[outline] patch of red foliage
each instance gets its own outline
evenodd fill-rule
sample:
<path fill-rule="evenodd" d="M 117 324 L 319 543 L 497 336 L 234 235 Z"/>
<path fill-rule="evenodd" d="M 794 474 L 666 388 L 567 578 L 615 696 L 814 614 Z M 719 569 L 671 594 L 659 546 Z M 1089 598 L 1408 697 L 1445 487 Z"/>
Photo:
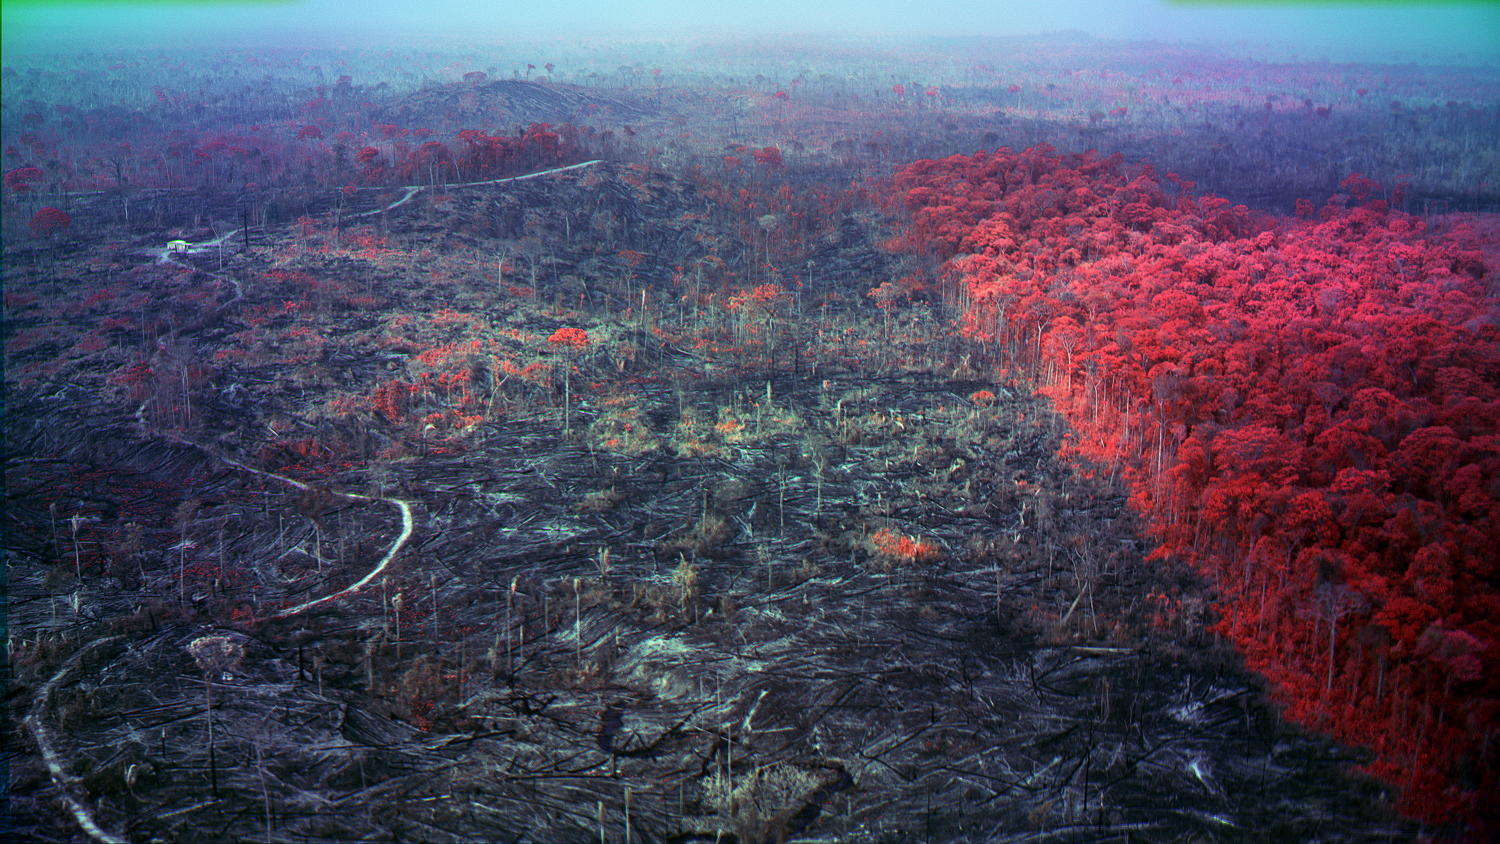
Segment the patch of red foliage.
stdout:
<path fill-rule="evenodd" d="M 912 538 L 886 528 L 881 528 L 870 536 L 871 546 L 876 553 L 891 560 L 910 563 L 931 561 L 938 556 L 938 548 L 934 543 Z"/>
<path fill-rule="evenodd" d="M 554 347 L 576 350 L 582 350 L 588 347 L 590 340 L 586 331 L 575 327 L 565 327 L 557 329 L 549 338 L 547 342 Z"/>
<path fill-rule="evenodd" d="M 35 236 L 46 237 L 58 232 L 67 230 L 71 225 L 71 216 L 59 209 L 49 206 L 44 206 L 36 211 L 28 223 L 30 229 Z"/>

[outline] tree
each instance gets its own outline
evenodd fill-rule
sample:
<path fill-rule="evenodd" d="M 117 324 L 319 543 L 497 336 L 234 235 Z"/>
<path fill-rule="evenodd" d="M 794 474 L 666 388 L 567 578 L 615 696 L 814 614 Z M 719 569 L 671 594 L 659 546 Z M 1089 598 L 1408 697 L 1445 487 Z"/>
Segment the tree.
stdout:
<path fill-rule="evenodd" d="M 23 167 L 4 172 L 3 179 L 5 187 L 14 194 L 29 194 L 32 190 L 32 183 L 40 181 L 45 178 L 45 173 L 37 167 Z"/>
<path fill-rule="evenodd" d="M 767 146 L 753 152 L 753 157 L 757 163 L 768 170 L 779 171 L 784 165 L 784 160 L 779 147 Z"/>
<path fill-rule="evenodd" d="M 586 331 L 575 327 L 564 327 L 556 330 L 548 339 L 549 345 L 563 352 L 565 357 L 564 369 L 565 393 L 565 432 L 571 429 L 570 376 L 574 360 L 589 347 L 590 339 Z"/>
<path fill-rule="evenodd" d="M 234 672 L 239 670 L 244 657 L 244 648 L 241 643 L 226 636 L 203 636 L 192 641 L 187 647 L 203 675 L 205 694 L 205 717 L 210 765 L 210 776 L 211 790 L 216 798 L 219 794 L 213 724 L 212 684 L 216 680 L 230 680 Z"/>
<path fill-rule="evenodd" d="M 438 141 L 427 141 L 422 144 L 413 157 L 412 162 L 415 171 L 414 175 L 420 175 L 422 169 L 426 171 L 428 185 L 437 185 L 444 169 L 453 167 L 453 161 L 451 153 L 445 145 Z"/>
<path fill-rule="evenodd" d="M 50 237 L 59 232 L 65 231 L 70 227 L 72 220 L 66 212 L 51 206 L 44 206 L 34 213 L 28 224 L 31 231 L 37 237 Z"/>

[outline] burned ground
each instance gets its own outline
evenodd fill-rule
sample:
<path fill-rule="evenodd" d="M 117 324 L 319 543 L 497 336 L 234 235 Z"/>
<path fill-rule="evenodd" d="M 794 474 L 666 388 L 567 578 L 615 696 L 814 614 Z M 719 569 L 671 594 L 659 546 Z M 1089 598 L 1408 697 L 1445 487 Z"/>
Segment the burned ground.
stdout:
<path fill-rule="evenodd" d="M 1357 755 L 1287 726 L 1229 649 L 1206 635 L 1206 586 L 1146 553 L 1115 477 L 1057 458 L 1060 423 L 1024 384 L 983 378 L 982 350 L 928 344 L 941 319 L 928 303 L 865 317 L 863 268 L 892 269 L 867 237 L 825 241 L 820 298 L 777 298 L 761 312 L 715 310 L 672 273 L 711 254 L 689 185 L 611 166 L 493 187 L 433 188 L 338 235 L 263 229 L 250 250 L 146 265 L 123 249 L 113 274 L 55 257 L 35 303 L 9 309 L 6 534 L 12 658 L 11 809 L 17 832 L 42 840 L 76 839 L 80 811 L 108 838 L 179 840 L 1087 840 L 1364 840 L 1409 837 L 1380 790 L 1350 773 Z M 159 304 L 102 349 L 80 344 L 112 305 L 79 303 L 123 277 L 110 303 L 148 294 Z M 561 327 L 585 327 L 592 343 L 576 355 L 545 341 Z M 405 384 L 396 416 L 366 398 Z M 753 247 L 720 260 L 753 275 Z"/>

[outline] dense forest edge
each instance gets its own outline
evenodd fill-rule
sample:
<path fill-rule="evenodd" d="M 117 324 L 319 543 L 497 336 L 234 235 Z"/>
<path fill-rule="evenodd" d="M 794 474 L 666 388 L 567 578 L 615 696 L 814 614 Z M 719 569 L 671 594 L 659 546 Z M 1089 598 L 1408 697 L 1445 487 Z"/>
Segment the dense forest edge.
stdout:
<path fill-rule="evenodd" d="M 1500 534 L 1500 328 L 1495 313 L 1494 245 L 1464 221 L 1429 234 L 1423 221 L 1390 208 L 1401 195 L 1355 173 L 1319 209 L 1302 200 L 1294 219 L 1273 219 L 1195 190 L 1174 173 L 1159 181 L 1151 167 L 1088 153 L 1066 157 L 1043 147 L 914 163 L 897 173 L 895 198 L 914 218 L 898 245 L 940 258 L 941 289 L 960 314 L 964 334 L 995 345 L 1001 359 L 1026 371 L 1072 424 L 1067 450 L 1124 469 L 1135 509 L 1145 515 L 1161 556 L 1189 560 L 1216 585 L 1220 631 L 1273 683 L 1291 718 L 1378 751 L 1370 770 L 1403 789 L 1403 808 L 1430 819 L 1481 815 L 1495 789 L 1497 567 L 1491 538 Z"/>

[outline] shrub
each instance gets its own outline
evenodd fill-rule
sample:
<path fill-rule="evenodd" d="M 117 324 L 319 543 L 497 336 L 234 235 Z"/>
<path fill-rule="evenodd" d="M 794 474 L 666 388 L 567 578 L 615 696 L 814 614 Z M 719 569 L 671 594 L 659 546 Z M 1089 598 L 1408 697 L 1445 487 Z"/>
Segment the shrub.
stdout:
<path fill-rule="evenodd" d="M 937 545 L 919 538 L 915 539 L 886 528 L 881 528 L 870 536 L 868 543 L 871 551 L 878 560 L 888 563 L 909 564 L 919 562 L 929 562 L 935 560 L 940 553 Z"/>

